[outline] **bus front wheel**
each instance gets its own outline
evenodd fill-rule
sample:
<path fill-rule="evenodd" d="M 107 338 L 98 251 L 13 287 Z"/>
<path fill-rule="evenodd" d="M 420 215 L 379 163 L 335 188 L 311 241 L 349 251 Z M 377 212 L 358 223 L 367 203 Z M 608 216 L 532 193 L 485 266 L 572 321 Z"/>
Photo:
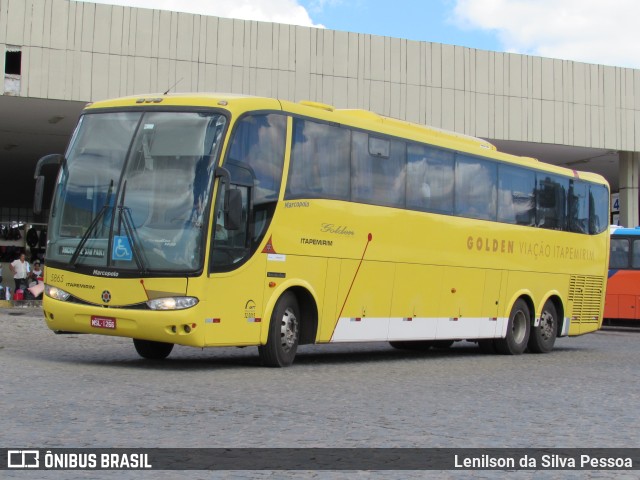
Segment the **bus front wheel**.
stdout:
<path fill-rule="evenodd" d="M 530 351 L 534 353 L 546 353 L 552 350 L 554 346 L 557 334 L 557 328 L 558 322 L 556 309 L 554 305 L 551 301 L 547 301 L 544 306 L 541 314 L 539 326 L 535 327 L 532 329 L 528 345 Z"/>
<path fill-rule="evenodd" d="M 278 300 L 276 304 L 270 320 L 267 344 L 259 346 L 259 354 L 263 365 L 270 367 L 285 367 L 292 364 L 296 354 L 299 340 L 300 330 L 300 312 L 296 296 L 291 292 L 285 292 Z"/>
<path fill-rule="evenodd" d="M 134 346 L 138 354 L 145 359 L 158 360 L 165 359 L 171 352 L 175 344 L 161 342 L 133 339 Z"/>
<path fill-rule="evenodd" d="M 509 355 L 515 355 L 522 354 L 525 350 L 529 341 L 530 331 L 530 311 L 525 301 L 519 298 L 515 303 L 511 311 L 508 322 L 506 335 L 504 338 L 494 339 L 494 345 L 498 353 Z"/>

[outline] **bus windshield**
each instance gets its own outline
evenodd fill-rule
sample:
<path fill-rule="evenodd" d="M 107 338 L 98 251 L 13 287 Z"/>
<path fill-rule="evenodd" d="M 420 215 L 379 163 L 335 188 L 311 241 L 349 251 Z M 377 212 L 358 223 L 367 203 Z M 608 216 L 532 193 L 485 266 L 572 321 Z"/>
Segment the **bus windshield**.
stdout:
<path fill-rule="evenodd" d="M 201 270 L 203 262 L 206 213 L 211 196 L 215 168 L 218 158 L 227 118 L 215 112 L 103 112 L 84 115 L 75 132 L 57 181 L 56 194 L 52 205 L 49 235 L 48 260 L 75 266 L 104 267 L 145 272 L 185 272 Z"/>

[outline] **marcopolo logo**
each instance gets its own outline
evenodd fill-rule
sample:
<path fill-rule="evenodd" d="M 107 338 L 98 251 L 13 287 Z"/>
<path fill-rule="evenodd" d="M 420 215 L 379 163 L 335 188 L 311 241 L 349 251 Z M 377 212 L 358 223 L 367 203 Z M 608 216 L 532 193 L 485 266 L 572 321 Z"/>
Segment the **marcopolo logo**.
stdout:
<path fill-rule="evenodd" d="M 7 455 L 7 464 L 8 468 L 17 469 L 39 468 L 40 464 L 40 452 L 37 450 L 8 450 Z"/>

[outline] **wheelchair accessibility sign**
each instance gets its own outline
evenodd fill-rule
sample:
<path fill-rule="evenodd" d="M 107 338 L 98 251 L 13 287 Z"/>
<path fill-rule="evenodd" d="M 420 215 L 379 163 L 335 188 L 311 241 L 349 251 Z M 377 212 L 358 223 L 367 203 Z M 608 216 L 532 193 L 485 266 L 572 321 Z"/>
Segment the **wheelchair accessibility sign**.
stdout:
<path fill-rule="evenodd" d="M 124 236 L 115 236 L 113 245 L 112 254 L 112 260 L 131 261 L 133 257 L 130 243 L 128 237 Z"/>

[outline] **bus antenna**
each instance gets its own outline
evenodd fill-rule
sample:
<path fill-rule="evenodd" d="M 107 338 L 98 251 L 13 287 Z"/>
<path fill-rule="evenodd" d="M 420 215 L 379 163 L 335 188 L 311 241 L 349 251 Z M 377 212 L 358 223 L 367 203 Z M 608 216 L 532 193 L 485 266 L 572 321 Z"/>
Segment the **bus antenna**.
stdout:
<path fill-rule="evenodd" d="M 183 77 L 178 80 L 166 90 L 163 94 L 164 95 L 166 95 L 174 88 L 183 80 Z"/>

